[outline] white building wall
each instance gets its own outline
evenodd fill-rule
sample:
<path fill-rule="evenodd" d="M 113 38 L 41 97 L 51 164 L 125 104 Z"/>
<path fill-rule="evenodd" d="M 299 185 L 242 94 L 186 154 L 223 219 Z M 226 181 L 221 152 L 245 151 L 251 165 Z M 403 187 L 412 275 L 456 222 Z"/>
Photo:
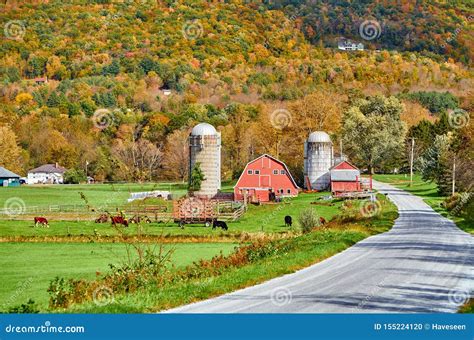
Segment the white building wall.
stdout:
<path fill-rule="evenodd" d="M 27 178 L 27 184 L 62 184 L 64 181 L 63 174 L 59 173 L 33 173 L 29 172 Z"/>

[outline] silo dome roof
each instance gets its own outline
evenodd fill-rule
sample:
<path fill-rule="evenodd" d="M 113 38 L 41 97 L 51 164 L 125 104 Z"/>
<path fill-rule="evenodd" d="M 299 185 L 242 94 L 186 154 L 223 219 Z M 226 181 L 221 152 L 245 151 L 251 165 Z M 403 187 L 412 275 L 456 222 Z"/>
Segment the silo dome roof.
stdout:
<path fill-rule="evenodd" d="M 215 128 L 211 125 L 207 123 L 201 123 L 197 125 L 192 129 L 191 135 L 197 136 L 208 135 L 213 135 L 217 134 L 217 132 Z"/>
<path fill-rule="evenodd" d="M 321 131 L 311 132 L 308 138 L 307 142 L 314 143 L 331 143 L 331 139 L 329 135 L 325 132 Z"/>

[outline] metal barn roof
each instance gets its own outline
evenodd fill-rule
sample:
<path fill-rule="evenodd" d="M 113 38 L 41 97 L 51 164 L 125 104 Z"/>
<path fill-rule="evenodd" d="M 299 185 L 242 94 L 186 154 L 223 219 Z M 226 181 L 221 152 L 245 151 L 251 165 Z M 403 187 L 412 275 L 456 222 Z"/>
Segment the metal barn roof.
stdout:
<path fill-rule="evenodd" d="M 20 176 L 14 173 L 3 167 L 0 167 L 0 178 L 20 178 Z"/>
<path fill-rule="evenodd" d="M 312 143 L 331 143 L 331 139 L 329 135 L 326 132 L 322 131 L 316 131 L 311 133 L 310 132 L 309 138 L 308 136 L 307 142 Z"/>
<path fill-rule="evenodd" d="M 332 170 L 330 171 L 331 181 L 355 181 L 359 178 L 360 180 L 360 171 L 358 170 Z"/>

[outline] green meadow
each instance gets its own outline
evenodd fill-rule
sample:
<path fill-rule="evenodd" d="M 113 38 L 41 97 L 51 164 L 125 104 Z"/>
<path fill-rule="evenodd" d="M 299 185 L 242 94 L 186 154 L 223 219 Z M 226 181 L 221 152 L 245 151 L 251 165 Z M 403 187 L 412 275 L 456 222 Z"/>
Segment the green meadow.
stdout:
<path fill-rule="evenodd" d="M 97 273 L 106 273 L 109 269 L 109 264 L 119 265 L 124 263 L 128 260 L 127 245 L 118 243 L 15 243 L 0 243 L 0 266 L 1 270 L 0 301 L 0 311 L 6 311 L 9 307 L 26 302 L 30 297 L 44 310 L 48 304 L 48 296 L 47 289 L 50 281 L 57 276 L 66 278 L 85 279 L 94 279 Z M 236 245 L 231 243 L 182 243 L 164 245 L 164 251 L 172 249 L 171 261 L 173 265 L 178 267 L 188 265 L 200 259 L 208 259 L 222 252 L 226 254 L 232 251 Z M 149 245 L 154 249 L 157 245 Z"/>

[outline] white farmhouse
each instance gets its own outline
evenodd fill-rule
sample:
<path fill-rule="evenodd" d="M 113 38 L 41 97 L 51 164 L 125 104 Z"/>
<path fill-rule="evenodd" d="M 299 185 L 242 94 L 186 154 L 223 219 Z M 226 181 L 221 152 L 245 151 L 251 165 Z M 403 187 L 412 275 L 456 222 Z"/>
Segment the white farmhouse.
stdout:
<path fill-rule="evenodd" d="M 56 163 L 57 164 L 46 164 L 31 170 L 28 172 L 27 183 L 30 184 L 61 184 L 65 181 L 63 177 L 66 170 L 65 168 L 60 166 Z"/>
<path fill-rule="evenodd" d="M 342 39 L 344 40 L 340 40 L 338 44 L 338 48 L 339 50 L 350 51 L 364 51 L 364 45 L 361 43 L 357 43 L 350 40 L 348 40 Z"/>

